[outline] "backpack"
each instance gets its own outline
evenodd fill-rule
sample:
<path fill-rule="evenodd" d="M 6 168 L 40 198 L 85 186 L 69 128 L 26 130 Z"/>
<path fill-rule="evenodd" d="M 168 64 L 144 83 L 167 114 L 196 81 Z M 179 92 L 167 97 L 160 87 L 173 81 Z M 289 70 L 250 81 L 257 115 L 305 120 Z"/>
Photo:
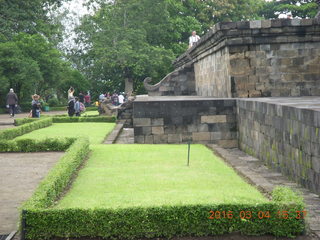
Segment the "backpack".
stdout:
<path fill-rule="evenodd" d="M 80 103 L 80 112 L 84 112 L 86 109 L 83 103 L 81 101 Z"/>

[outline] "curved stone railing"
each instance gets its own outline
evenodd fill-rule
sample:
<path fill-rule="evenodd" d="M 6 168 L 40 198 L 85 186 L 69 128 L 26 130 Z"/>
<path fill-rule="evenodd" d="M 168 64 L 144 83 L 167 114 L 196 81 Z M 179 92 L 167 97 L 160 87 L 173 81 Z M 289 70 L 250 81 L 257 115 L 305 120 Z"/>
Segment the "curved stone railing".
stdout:
<path fill-rule="evenodd" d="M 166 75 L 162 80 L 154 85 L 150 84 L 152 80 L 150 77 L 145 78 L 143 83 L 145 88 L 148 92 L 148 95 L 155 96 L 178 95 L 194 95 L 195 93 L 194 75 L 193 64 L 190 63 L 183 66 Z"/>

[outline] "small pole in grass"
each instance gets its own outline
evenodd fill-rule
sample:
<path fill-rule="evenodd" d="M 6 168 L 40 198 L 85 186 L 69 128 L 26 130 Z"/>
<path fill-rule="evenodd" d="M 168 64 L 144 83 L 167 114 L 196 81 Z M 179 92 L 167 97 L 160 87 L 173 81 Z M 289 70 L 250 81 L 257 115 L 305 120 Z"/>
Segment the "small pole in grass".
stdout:
<path fill-rule="evenodd" d="M 190 158 L 190 149 L 191 141 L 189 138 L 188 143 L 188 155 L 187 162 L 187 166 L 189 166 Z"/>

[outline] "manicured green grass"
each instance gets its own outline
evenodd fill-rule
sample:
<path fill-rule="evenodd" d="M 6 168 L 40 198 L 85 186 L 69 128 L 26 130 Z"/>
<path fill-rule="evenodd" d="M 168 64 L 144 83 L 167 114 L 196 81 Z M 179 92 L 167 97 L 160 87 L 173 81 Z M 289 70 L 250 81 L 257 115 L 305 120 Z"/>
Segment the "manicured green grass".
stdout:
<path fill-rule="evenodd" d="M 263 203 L 268 201 L 262 194 L 253 187 L 242 180 L 235 172 L 203 145 L 192 145 L 190 167 L 186 166 L 187 150 L 186 145 L 92 145 L 92 154 L 85 166 L 79 173 L 69 192 L 58 203 L 57 208 L 67 208 L 71 207 L 84 208 L 122 208 L 139 206 L 144 207 L 170 205 L 208 204 L 219 203 L 223 204 L 234 203 Z"/>
<path fill-rule="evenodd" d="M 98 116 L 99 114 L 99 112 L 97 111 L 87 111 L 82 114 L 80 115 L 83 116 Z"/>
<path fill-rule="evenodd" d="M 24 135 L 17 138 L 18 139 L 23 139 L 27 138 L 38 139 L 50 138 L 61 137 L 72 137 L 85 136 L 89 137 L 90 143 L 95 144 L 101 143 L 110 132 L 111 132 L 115 125 L 115 123 L 99 123 L 93 122 L 91 123 L 56 123 L 49 127 L 37 130 Z"/>

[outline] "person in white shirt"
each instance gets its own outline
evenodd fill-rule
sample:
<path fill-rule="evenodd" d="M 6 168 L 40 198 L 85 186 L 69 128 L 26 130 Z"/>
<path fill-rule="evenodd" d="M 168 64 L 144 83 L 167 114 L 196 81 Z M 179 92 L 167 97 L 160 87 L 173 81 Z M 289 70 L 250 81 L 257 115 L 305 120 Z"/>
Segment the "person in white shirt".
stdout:
<path fill-rule="evenodd" d="M 124 103 L 124 97 L 122 93 L 120 93 L 119 97 L 118 95 L 119 101 L 119 103 L 120 105 Z"/>
<path fill-rule="evenodd" d="M 196 31 L 193 31 L 192 34 L 193 35 L 189 37 L 189 48 L 190 48 L 197 42 L 198 42 L 199 39 L 200 41 L 200 38 L 197 34 L 196 36 Z"/>

